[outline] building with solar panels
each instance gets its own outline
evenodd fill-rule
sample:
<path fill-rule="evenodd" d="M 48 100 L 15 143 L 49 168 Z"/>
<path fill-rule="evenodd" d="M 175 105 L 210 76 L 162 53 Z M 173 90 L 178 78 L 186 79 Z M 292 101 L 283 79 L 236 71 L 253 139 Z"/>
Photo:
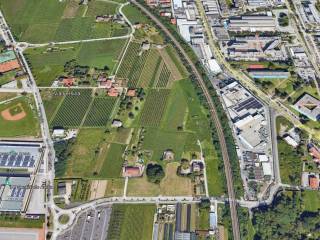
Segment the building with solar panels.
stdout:
<path fill-rule="evenodd" d="M 31 143 L 18 142 L 20 143 L 14 142 L 0 142 L 0 168 L 7 168 L 14 169 L 23 168 L 27 169 L 30 168 L 34 168 L 36 164 L 39 160 L 40 159 L 42 154 L 41 150 L 41 146 L 39 143 L 35 143 L 29 144 Z"/>
<path fill-rule="evenodd" d="M 23 210 L 26 199 L 29 192 L 30 192 L 29 187 L 30 180 L 30 176 L 26 175 L 18 176 L 14 175 L 2 174 L 0 176 L 0 211 L 11 212 L 20 212 Z"/>
<path fill-rule="evenodd" d="M 43 156 L 43 149 L 41 143 L 37 142 L 30 142 L 26 141 L 22 142 L 18 141 L 0 141 L 0 168 L 2 173 L 0 173 L 0 212 L 13 212 L 26 213 L 28 209 L 33 193 L 37 191 L 37 188 L 35 191 L 34 181 L 37 177 L 37 170 Z M 43 188 L 40 193 L 44 194 Z M 41 186 L 41 182 L 36 184 Z M 38 206 L 40 202 L 38 198 Z"/>

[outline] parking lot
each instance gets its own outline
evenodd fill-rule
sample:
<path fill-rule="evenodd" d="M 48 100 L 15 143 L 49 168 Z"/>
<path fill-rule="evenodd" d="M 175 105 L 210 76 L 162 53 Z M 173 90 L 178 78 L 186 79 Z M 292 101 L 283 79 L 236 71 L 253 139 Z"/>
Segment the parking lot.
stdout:
<path fill-rule="evenodd" d="M 58 236 L 57 240 L 80 240 L 78 239 L 85 240 L 104 240 L 106 239 L 109 223 L 112 208 L 110 204 L 110 206 L 98 207 L 87 210 L 81 213 L 78 217 L 76 223 L 72 227 L 62 234 Z"/>

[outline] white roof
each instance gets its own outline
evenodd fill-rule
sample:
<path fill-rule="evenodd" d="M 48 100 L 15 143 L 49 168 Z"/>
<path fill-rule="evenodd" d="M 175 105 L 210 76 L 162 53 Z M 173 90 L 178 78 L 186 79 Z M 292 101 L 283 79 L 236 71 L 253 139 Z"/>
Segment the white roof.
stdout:
<path fill-rule="evenodd" d="M 298 143 L 290 136 L 286 136 L 284 139 L 288 144 L 294 147 L 297 147 L 298 145 Z"/>
<path fill-rule="evenodd" d="M 262 154 L 257 157 L 259 157 L 259 161 L 262 162 L 268 162 L 269 160 L 268 156 L 264 154 Z"/>
<path fill-rule="evenodd" d="M 210 71 L 211 71 L 216 74 L 220 73 L 222 71 L 219 65 L 215 59 L 210 59 L 208 60 L 208 64 Z"/>
<path fill-rule="evenodd" d="M 264 162 L 262 163 L 263 171 L 264 175 L 267 176 L 271 176 L 272 174 L 271 167 L 271 163 L 269 162 Z"/>

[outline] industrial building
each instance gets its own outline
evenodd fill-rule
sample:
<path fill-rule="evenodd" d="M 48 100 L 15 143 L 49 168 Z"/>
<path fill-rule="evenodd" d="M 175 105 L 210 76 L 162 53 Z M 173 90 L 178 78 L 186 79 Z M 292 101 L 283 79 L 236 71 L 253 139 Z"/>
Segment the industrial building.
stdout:
<path fill-rule="evenodd" d="M 293 105 L 293 108 L 302 114 L 306 116 L 310 119 L 314 121 L 320 121 L 320 101 L 314 97 L 306 93 Z"/>
<path fill-rule="evenodd" d="M 276 31 L 276 25 L 275 21 L 270 12 L 266 13 L 268 14 L 250 15 L 245 15 L 233 17 L 230 17 L 228 21 L 227 22 L 228 30 L 231 31 L 247 31 L 256 32 L 269 31 L 273 32 Z"/>
<path fill-rule="evenodd" d="M 28 195 L 29 190 L 28 186 L 30 181 L 30 175 L 27 174 L 15 175 L 0 174 L 0 211 L 13 212 L 19 212 L 23 209 L 23 205 L 26 203 L 26 199 Z"/>
<path fill-rule="evenodd" d="M 239 158 L 241 169 L 241 175 L 244 182 L 245 194 L 245 198 L 249 200 L 257 200 L 259 192 L 249 186 L 249 182 L 252 181 L 258 182 L 263 186 L 267 186 L 272 178 L 273 174 L 271 148 L 270 127 L 267 118 L 267 110 L 258 99 L 254 97 L 251 93 L 237 82 L 232 79 L 227 79 L 219 82 L 219 92 L 223 100 L 225 108 L 231 121 L 237 145 L 237 153 Z"/>
<path fill-rule="evenodd" d="M 258 70 L 250 70 L 250 69 L 248 70 L 250 78 L 261 79 L 286 79 L 290 77 L 290 72 L 289 72 L 285 70 L 270 70 L 266 69 Z"/>
<path fill-rule="evenodd" d="M 233 60 L 239 61 L 243 60 L 250 61 L 258 61 L 262 59 L 274 61 L 280 61 L 287 60 L 288 57 L 285 48 L 282 44 L 280 37 L 259 37 L 258 35 L 252 36 L 236 37 L 226 42 L 226 44 L 220 44 L 221 49 L 223 50 L 224 54 L 228 59 Z"/>

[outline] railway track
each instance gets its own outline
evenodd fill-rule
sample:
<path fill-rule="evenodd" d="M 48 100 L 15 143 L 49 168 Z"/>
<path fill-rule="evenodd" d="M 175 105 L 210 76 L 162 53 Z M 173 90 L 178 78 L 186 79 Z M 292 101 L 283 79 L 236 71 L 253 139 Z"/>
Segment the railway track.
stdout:
<path fill-rule="evenodd" d="M 180 44 L 167 28 L 166 26 L 161 23 L 156 16 L 155 16 L 146 8 L 141 4 L 134 0 L 130 0 L 134 4 L 161 28 L 163 32 L 167 35 L 183 56 L 186 60 L 190 66 L 205 96 L 209 106 L 210 110 L 210 114 L 213 121 L 216 127 L 221 149 L 224 165 L 225 172 L 227 183 L 227 187 L 229 199 L 230 208 L 232 224 L 233 234 L 233 238 L 236 240 L 240 240 L 240 236 L 239 225 L 236 206 L 236 201 L 235 194 L 233 186 L 233 181 L 231 167 L 224 134 L 222 126 L 217 114 L 217 112 L 211 97 L 202 77 L 193 63 L 185 51 Z"/>

